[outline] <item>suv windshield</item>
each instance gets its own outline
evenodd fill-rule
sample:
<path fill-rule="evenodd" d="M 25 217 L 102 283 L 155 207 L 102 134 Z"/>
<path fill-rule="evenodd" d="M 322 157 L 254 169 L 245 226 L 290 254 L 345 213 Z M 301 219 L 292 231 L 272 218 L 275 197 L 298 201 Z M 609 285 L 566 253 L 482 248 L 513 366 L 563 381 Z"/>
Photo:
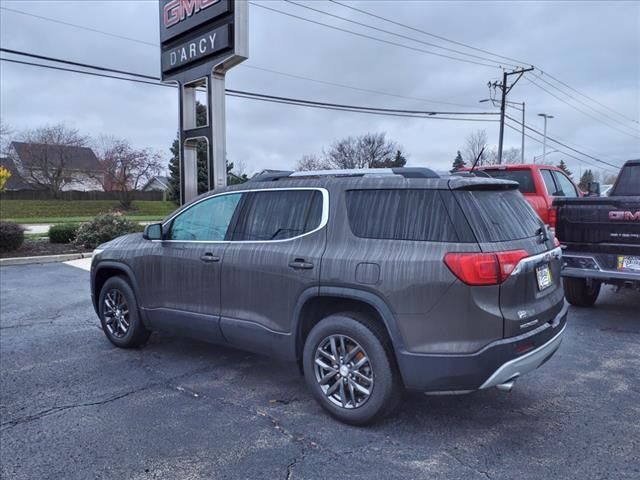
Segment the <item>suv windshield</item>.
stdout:
<path fill-rule="evenodd" d="M 456 191 L 455 195 L 464 211 L 478 242 L 496 242 L 516 240 L 537 236 L 543 224 L 539 217 L 517 190 L 483 190 L 481 191 Z"/>
<path fill-rule="evenodd" d="M 491 169 L 483 169 L 482 171 L 494 178 L 499 179 L 515 181 L 519 183 L 519 190 L 523 193 L 535 193 L 535 185 L 533 179 L 531 170 L 513 170 Z"/>

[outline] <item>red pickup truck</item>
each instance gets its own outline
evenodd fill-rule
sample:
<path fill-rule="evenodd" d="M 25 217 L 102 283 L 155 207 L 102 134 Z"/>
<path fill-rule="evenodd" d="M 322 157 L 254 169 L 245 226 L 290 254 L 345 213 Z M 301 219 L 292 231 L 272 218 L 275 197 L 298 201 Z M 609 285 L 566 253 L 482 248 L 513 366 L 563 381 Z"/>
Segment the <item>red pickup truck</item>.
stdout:
<path fill-rule="evenodd" d="M 545 223 L 555 229 L 556 225 L 556 209 L 553 205 L 554 198 L 561 197 L 573 198 L 581 197 L 582 193 L 569 177 L 559 168 L 551 165 L 525 164 L 517 164 L 515 165 L 495 165 L 476 167 L 472 170 L 484 172 L 494 178 L 516 181 L 518 182 L 520 191 Z M 469 167 L 462 171 L 470 171 Z"/>

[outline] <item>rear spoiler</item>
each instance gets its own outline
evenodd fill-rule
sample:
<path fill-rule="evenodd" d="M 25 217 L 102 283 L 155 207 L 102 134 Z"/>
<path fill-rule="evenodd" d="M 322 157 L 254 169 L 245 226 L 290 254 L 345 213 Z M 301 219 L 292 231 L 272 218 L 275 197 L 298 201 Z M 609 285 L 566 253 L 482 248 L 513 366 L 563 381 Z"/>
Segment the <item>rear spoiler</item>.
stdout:
<path fill-rule="evenodd" d="M 517 190 L 519 185 L 517 182 L 508 180 L 489 179 L 465 177 L 460 177 L 449 180 L 448 185 L 451 190 L 481 191 L 494 190 Z"/>

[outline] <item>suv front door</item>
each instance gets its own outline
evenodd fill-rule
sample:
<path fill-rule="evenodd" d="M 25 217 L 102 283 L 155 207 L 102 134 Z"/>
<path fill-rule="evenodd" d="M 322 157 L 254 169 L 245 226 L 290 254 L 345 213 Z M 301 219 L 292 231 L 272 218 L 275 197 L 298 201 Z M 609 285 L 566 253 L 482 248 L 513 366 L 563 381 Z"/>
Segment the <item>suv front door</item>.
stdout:
<path fill-rule="evenodd" d="M 145 290 L 144 306 L 147 316 L 154 327 L 159 329 L 177 331 L 183 334 L 215 340 L 221 338 L 219 326 L 221 267 L 227 242 L 227 234 L 242 193 L 227 193 L 204 199 L 180 213 L 164 226 L 166 230 L 162 241 L 156 241 L 152 253 L 146 256 L 145 277 L 142 282 Z"/>
<path fill-rule="evenodd" d="M 291 322 L 294 310 L 302 292 L 319 287 L 320 262 L 326 243 L 326 225 L 328 217 L 328 191 L 316 188 L 293 188 L 248 192 L 240 210 L 222 266 L 222 289 L 221 328 L 226 340 L 243 348 L 263 353 L 282 354 L 282 346 L 292 332 Z"/>

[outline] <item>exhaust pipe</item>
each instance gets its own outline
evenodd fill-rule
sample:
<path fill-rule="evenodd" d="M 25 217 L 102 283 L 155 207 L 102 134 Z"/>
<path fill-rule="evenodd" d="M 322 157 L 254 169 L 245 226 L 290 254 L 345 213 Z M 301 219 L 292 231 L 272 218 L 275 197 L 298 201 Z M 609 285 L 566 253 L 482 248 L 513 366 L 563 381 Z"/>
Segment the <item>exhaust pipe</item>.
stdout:
<path fill-rule="evenodd" d="M 496 388 L 501 391 L 507 392 L 511 391 L 518 377 L 517 375 L 509 380 L 503 383 L 496 385 Z"/>

